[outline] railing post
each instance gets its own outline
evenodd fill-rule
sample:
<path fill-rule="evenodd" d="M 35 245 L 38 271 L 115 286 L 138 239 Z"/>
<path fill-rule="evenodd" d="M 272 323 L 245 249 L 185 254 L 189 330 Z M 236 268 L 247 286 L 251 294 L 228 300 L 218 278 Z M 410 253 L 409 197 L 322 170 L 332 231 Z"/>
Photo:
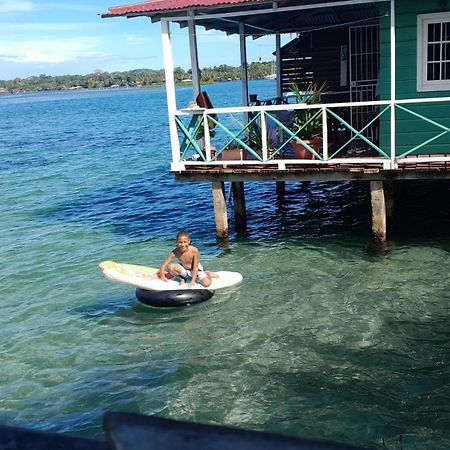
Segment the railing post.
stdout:
<path fill-rule="evenodd" d="M 327 109 L 324 107 L 322 107 L 322 119 L 323 139 L 323 160 L 326 161 L 328 160 L 328 136 L 327 115 Z"/>
<path fill-rule="evenodd" d="M 210 131 L 209 127 L 207 114 L 205 110 L 203 113 L 203 117 L 204 137 L 204 144 L 206 156 L 206 161 L 211 161 L 211 152 L 210 135 Z"/>
<path fill-rule="evenodd" d="M 265 111 L 261 111 L 260 117 L 261 121 L 261 135 L 262 151 L 262 155 L 263 161 L 267 161 L 268 157 L 267 144 L 267 127 L 266 120 Z"/>

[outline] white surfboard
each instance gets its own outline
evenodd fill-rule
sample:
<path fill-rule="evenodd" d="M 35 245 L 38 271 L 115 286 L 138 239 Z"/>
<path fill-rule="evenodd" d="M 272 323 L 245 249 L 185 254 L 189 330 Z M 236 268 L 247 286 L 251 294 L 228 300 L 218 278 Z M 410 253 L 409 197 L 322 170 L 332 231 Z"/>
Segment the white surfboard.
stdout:
<path fill-rule="evenodd" d="M 154 291 L 164 291 L 171 290 L 190 289 L 187 284 L 180 285 L 178 279 L 171 279 L 167 281 L 163 281 L 158 278 L 157 273 L 160 269 L 138 265 L 121 263 L 110 261 L 103 261 L 99 266 L 100 270 L 106 278 L 110 280 L 127 284 L 142 289 Z M 214 271 L 218 278 L 213 278 L 211 285 L 207 288 L 203 287 L 200 283 L 196 283 L 194 289 L 204 289 L 215 290 L 230 287 L 241 282 L 243 278 L 241 274 L 237 272 L 223 271 Z"/>

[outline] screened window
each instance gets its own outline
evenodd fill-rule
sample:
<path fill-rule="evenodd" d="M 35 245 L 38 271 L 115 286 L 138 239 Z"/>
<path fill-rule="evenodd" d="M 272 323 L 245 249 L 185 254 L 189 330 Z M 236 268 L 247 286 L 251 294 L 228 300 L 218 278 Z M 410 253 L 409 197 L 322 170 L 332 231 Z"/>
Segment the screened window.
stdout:
<path fill-rule="evenodd" d="M 438 13 L 434 14 L 418 15 L 418 52 L 417 87 L 418 91 L 450 90 L 450 13 Z"/>

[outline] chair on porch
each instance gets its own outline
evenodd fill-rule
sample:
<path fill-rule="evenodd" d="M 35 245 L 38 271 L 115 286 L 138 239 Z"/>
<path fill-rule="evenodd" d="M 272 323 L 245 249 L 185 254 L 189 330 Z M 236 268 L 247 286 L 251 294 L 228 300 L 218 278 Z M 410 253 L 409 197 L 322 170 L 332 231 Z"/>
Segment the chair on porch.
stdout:
<path fill-rule="evenodd" d="M 181 151 L 183 156 L 191 146 L 197 152 L 196 158 L 200 158 L 206 161 L 205 149 L 200 147 L 197 142 L 198 140 L 202 139 L 204 135 L 203 122 L 203 116 L 200 114 L 194 114 L 186 130 L 183 131 L 185 135 L 181 145 Z M 209 109 L 214 108 L 207 92 L 203 91 L 198 94 L 195 100 L 196 105 L 200 108 L 205 109 Z M 208 125 L 210 132 L 215 128 L 215 124 L 212 120 L 208 119 Z M 215 120 L 217 120 L 217 115 L 213 113 L 210 117 Z M 210 150 L 214 152 L 214 148 Z"/>

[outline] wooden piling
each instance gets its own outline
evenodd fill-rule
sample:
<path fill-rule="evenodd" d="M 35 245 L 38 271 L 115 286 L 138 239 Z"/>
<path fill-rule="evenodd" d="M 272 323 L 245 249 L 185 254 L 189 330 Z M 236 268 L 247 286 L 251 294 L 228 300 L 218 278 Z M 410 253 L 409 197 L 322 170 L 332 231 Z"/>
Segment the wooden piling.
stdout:
<path fill-rule="evenodd" d="M 376 244 L 383 244 L 386 240 L 387 233 L 386 220 L 386 206 L 384 190 L 383 181 L 371 181 L 370 184 L 371 199 L 372 211 L 372 233 L 373 239 Z"/>
<path fill-rule="evenodd" d="M 215 220 L 216 232 L 217 237 L 222 238 L 228 237 L 228 224 L 227 209 L 223 182 L 213 182 L 212 185 L 213 200 L 214 212 Z"/>
<path fill-rule="evenodd" d="M 246 207 L 245 203 L 244 182 L 232 182 L 233 201 L 234 207 L 234 214 L 236 230 L 241 231 L 246 229 Z"/>
<path fill-rule="evenodd" d="M 284 200 L 285 192 L 285 182 L 283 181 L 276 181 L 276 189 L 277 199 L 278 201 L 282 201 Z"/>
<path fill-rule="evenodd" d="M 386 207 L 386 211 L 387 217 L 388 219 L 392 219 L 394 215 L 394 206 L 395 208 L 394 199 L 394 181 L 390 180 L 385 180 L 384 183 L 384 191 Z"/>

